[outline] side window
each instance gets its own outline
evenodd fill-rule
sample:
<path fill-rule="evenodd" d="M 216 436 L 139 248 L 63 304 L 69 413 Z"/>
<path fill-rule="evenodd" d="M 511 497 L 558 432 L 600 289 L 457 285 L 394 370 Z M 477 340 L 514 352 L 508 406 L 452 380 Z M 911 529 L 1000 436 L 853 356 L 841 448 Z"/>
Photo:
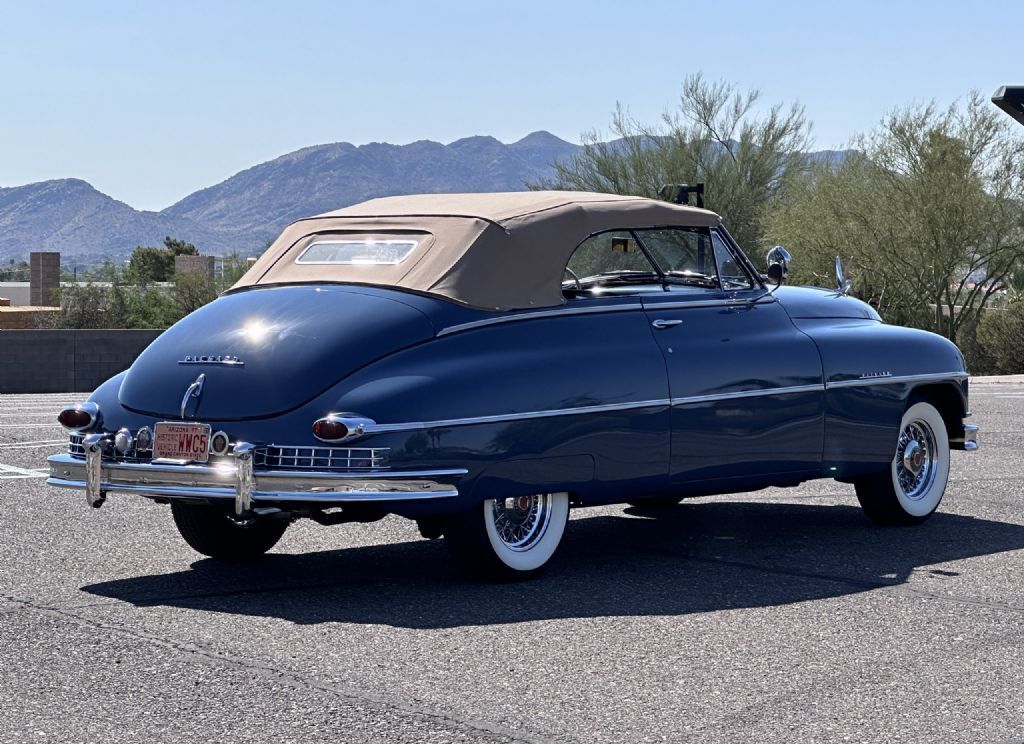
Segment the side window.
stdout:
<path fill-rule="evenodd" d="M 712 242 L 717 266 L 723 289 L 728 290 L 740 290 L 753 288 L 753 283 L 747 272 L 742 268 L 717 232 L 712 232 Z"/>
<path fill-rule="evenodd" d="M 647 273 L 654 272 L 654 268 L 648 260 L 631 234 L 627 231 L 604 233 L 590 237 L 579 245 L 568 262 L 567 270 L 581 280 L 604 274 L 638 272 Z"/>

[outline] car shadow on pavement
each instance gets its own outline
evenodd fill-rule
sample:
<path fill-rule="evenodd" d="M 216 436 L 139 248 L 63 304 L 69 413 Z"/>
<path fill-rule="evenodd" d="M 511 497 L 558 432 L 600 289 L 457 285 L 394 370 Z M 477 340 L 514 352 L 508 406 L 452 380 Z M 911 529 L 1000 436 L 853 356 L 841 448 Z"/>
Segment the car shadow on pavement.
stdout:
<path fill-rule="evenodd" d="M 882 530 L 869 524 L 857 507 L 743 502 L 683 504 L 654 517 L 632 509 L 621 516 L 582 517 L 571 521 L 559 552 L 544 574 L 529 582 L 498 585 L 469 581 L 458 572 L 440 541 L 418 541 L 303 554 L 270 554 L 250 564 L 201 560 L 182 572 L 136 577 L 84 586 L 86 592 L 143 606 L 168 606 L 242 615 L 281 618 L 301 625 L 328 622 L 379 624 L 412 628 L 440 628 L 577 617 L 671 615 L 779 605 L 851 594 L 904 583 L 916 571 L 935 594 L 955 593 L 959 567 L 942 566 L 965 558 L 1024 549 L 1024 526 L 938 512 L 921 527 Z"/>

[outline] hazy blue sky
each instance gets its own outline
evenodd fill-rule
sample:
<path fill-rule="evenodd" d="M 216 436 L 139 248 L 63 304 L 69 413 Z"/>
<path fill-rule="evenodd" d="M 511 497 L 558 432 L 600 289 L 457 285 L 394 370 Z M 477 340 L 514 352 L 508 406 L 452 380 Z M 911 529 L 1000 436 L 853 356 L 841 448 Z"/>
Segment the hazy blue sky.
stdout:
<path fill-rule="evenodd" d="M 721 2 L 693 0 L 658 2 L 512 2 L 215 2 L 61 2 L 0 0 L 0 187 L 60 177 L 82 177 L 101 190 L 138 208 L 160 209 L 239 170 L 304 146 L 337 141 L 405 143 L 426 138 L 444 141 L 485 133 L 510 142 L 541 128 L 576 142 L 583 130 L 605 127 L 617 100 L 638 118 L 653 121 L 677 100 L 681 79 L 691 71 L 761 89 L 767 102 L 800 100 L 814 122 L 818 148 L 842 146 L 853 133 L 871 128 L 892 106 L 935 99 L 945 105 L 975 88 L 988 96 L 1001 83 L 1024 83 L 1024 2 Z"/>

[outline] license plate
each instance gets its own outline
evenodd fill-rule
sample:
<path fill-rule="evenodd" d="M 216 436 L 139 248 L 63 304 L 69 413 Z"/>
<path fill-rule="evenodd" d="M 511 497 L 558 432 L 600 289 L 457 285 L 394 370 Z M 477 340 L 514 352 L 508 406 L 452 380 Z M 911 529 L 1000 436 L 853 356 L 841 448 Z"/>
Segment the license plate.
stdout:
<path fill-rule="evenodd" d="M 157 423 L 155 427 L 153 450 L 153 458 L 205 463 L 209 458 L 210 425 L 198 424 Z"/>

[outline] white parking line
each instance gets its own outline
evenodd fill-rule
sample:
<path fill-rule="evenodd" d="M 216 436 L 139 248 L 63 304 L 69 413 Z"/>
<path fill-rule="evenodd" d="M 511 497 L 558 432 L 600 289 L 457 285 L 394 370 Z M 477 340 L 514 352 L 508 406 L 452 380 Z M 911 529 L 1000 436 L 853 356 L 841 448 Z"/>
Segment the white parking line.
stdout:
<path fill-rule="evenodd" d="M 45 477 L 48 473 L 48 469 L 27 469 L 0 463 L 0 473 L 7 473 L 24 477 Z"/>
<path fill-rule="evenodd" d="M 32 443 L 0 444 L 0 451 L 17 450 L 46 449 L 60 448 L 66 446 L 68 440 L 53 440 L 55 441 Z"/>
<path fill-rule="evenodd" d="M 59 425 L 56 421 L 51 424 L 46 423 L 30 424 L 12 424 L 0 423 L 0 429 L 25 428 L 41 429 L 50 428 L 59 428 Z"/>

